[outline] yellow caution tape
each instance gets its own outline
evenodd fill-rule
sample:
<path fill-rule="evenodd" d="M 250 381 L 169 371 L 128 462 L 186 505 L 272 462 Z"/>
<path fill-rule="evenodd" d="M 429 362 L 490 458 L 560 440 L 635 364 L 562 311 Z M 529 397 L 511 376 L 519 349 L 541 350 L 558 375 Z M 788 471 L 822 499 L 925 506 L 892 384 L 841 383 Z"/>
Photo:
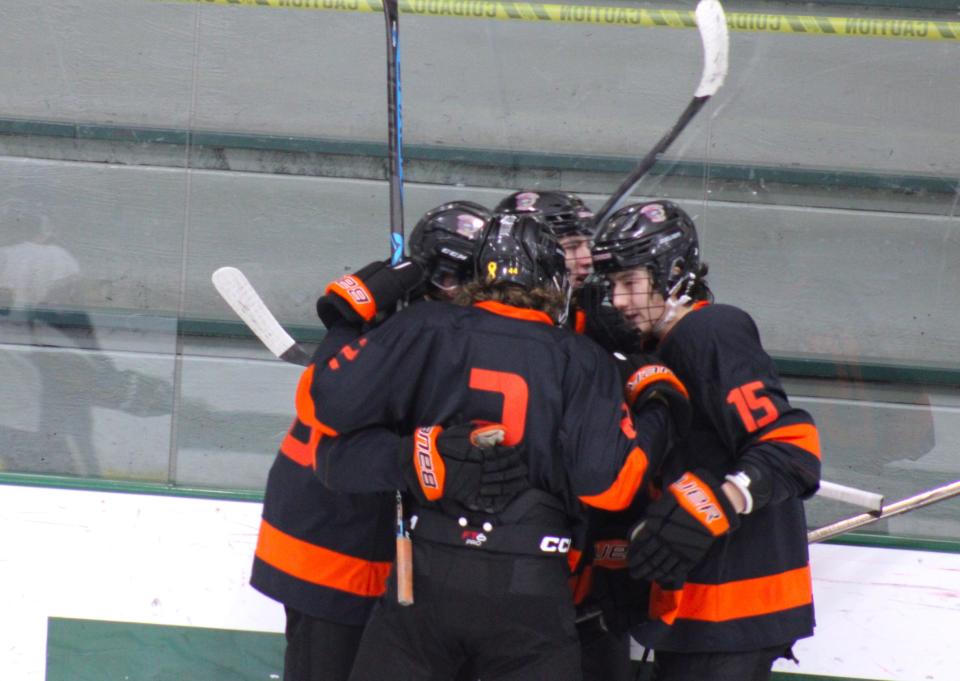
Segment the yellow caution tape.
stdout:
<path fill-rule="evenodd" d="M 553 22 L 559 23 L 674 28 L 696 28 L 693 10 L 650 9 L 630 7 L 549 4 L 484 0 L 399 0 L 400 12 L 406 15 Z M 731 31 L 762 33 L 780 33 L 917 40 L 960 40 L 960 22 L 886 18 L 834 17 L 727 12 L 727 22 Z M 380 0 L 178 0 L 200 4 L 247 6 L 284 9 L 301 9 L 369 13 L 383 12 Z"/>

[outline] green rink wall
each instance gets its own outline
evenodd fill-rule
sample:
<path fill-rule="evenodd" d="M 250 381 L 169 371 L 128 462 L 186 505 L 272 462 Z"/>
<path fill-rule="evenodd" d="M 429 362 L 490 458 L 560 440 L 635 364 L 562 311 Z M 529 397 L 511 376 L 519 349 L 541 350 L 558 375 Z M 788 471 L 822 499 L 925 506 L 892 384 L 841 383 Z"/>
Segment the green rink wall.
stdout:
<path fill-rule="evenodd" d="M 282 678 L 284 639 L 281 634 L 246 632 L 188 627 L 153 625 L 58 618 L 50 618 L 48 625 L 46 681 L 103 681 L 108 678 L 126 681 L 273 681 Z M 772 678 L 776 681 L 845 681 L 845 677 L 775 672 Z"/>

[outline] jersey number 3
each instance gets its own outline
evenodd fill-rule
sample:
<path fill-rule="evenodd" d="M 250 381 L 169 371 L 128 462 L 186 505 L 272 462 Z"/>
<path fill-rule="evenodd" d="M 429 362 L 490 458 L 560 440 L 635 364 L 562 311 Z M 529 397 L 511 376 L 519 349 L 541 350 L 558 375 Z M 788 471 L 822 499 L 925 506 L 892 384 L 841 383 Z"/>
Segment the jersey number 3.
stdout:
<path fill-rule="evenodd" d="M 762 381 L 755 381 L 731 390 L 727 397 L 727 403 L 734 405 L 747 431 L 752 432 L 774 421 L 778 416 L 778 412 L 772 401 L 768 397 L 757 394 L 764 388 Z"/>
<path fill-rule="evenodd" d="M 519 375 L 513 373 L 473 368 L 470 374 L 469 389 L 500 393 L 503 397 L 503 403 L 500 421 L 506 428 L 506 432 L 503 444 L 513 446 L 519 443 L 522 439 L 524 434 L 526 413 L 528 401 L 528 387 L 526 381 Z"/>

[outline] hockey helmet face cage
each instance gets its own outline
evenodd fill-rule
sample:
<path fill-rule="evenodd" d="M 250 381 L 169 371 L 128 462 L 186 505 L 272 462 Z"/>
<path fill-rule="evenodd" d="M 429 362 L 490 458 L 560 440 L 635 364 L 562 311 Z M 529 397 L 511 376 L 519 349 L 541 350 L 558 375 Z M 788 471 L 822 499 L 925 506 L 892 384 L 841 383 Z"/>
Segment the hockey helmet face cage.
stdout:
<path fill-rule="evenodd" d="M 478 269 L 477 278 L 490 283 L 503 283 L 516 285 L 528 290 L 539 288 L 554 289 L 564 294 L 569 291 L 564 252 L 558 241 L 541 216 L 535 213 L 521 214 L 508 212 L 495 214 L 484 236 L 477 261 Z"/>
<path fill-rule="evenodd" d="M 685 211 L 671 201 L 659 200 L 628 205 L 614 213 L 595 236 L 591 251 L 595 272 L 605 275 L 641 267 L 647 268 L 653 280 L 654 289 L 667 299 L 681 280 L 692 278 L 700 268 L 700 253 L 695 225 Z"/>
<path fill-rule="evenodd" d="M 572 193 L 559 191 L 519 191 L 508 196 L 497 205 L 495 212 L 530 213 L 540 213 L 556 237 L 561 238 L 576 235 L 592 236 L 593 230 L 593 213 L 579 197 Z"/>
<path fill-rule="evenodd" d="M 414 228 L 409 239 L 410 257 L 423 267 L 431 284 L 440 289 L 449 291 L 471 280 L 474 276 L 477 247 L 491 217 L 490 213 L 484 206 L 468 201 L 456 201 L 439 206 L 427 212 Z"/>

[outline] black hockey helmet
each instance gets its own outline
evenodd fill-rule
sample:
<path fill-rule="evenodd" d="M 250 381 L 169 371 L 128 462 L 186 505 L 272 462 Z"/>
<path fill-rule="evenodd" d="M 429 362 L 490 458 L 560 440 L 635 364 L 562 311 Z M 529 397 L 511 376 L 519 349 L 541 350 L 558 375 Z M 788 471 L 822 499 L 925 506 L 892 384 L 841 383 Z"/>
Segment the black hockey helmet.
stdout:
<path fill-rule="evenodd" d="M 516 192 L 503 199 L 495 208 L 495 212 L 531 213 L 535 212 L 541 214 L 556 237 L 561 238 L 574 235 L 593 235 L 593 213 L 579 196 L 569 192 L 559 191 L 537 191 L 525 190 Z"/>
<path fill-rule="evenodd" d="M 414 227 L 408 242 L 410 257 L 424 268 L 431 283 L 440 288 L 448 288 L 451 279 L 461 285 L 473 279 L 475 271 L 476 248 L 491 217 L 490 211 L 482 205 L 468 201 L 455 201 L 437 206 L 426 213 Z"/>
<path fill-rule="evenodd" d="M 554 289 L 566 295 L 569 289 L 563 248 L 541 215 L 534 213 L 521 213 L 505 212 L 494 215 L 483 237 L 477 261 L 477 279 L 490 283 L 514 284 L 528 290 L 540 287 L 548 289 Z"/>
<path fill-rule="evenodd" d="M 591 251 L 595 272 L 603 275 L 644 266 L 650 270 L 656 289 L 666 298 L 677 282 L 686 277 L 696 277 L 700 271 L 700 253 L 695 225 L 687 213 L 673 202 L 664 200 L 655 200 L 625 206 L 614 213 L 595 236 Z"/>

